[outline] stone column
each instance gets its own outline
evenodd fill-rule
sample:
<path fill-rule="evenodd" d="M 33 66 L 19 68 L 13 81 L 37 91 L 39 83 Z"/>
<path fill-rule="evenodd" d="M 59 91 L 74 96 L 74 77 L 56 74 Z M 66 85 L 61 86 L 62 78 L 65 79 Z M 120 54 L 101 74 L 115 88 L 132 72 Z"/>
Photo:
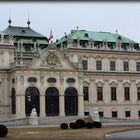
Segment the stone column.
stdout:
<path fill-rule="evenodd" d="M 78 116 L 84 116 L 84 105 L 83 92 L 83 82 L 82 77 L 79 76 L 78 78 L 79 82 L 78 88 L 79 86 L 78 91 L 79 91 L 78 94 Z"/>
<path fill-rule="evenodd" d="M 60 88 L 59 101 L 59 116 L 65 116 L 65 110 L 64 112 L 65 108 L 64 110 L 65 106 L 64 93 L 64 85 L 63 84 L 64 80 L 63 76 L 60 76 Z"/>
<path fill-rule="evenodd" d="M 20 41 L 18 41 L 18 49 L 16 50 L 20 51 Z"/>
<path fill-rule="evenodd" d="M 21 88 L 20 86 L 21 92 L 21 97 L 20 95 L 21 100 L 20 98 L 22 107 L 21 112 L 21 116 L 24 117 L 25 117 L 25 95 L 24 91 L 25 93 L 24 89 L 25 85 L 24 86 L 25 82 L 24 77 L 22 74 L 20 77 L 20 84 Z"/>
<path fill-rule="evenodd" d="M 136 103 L 137 99 L 137 91 L 136 80 L 130 80 L 131 84 L 130 89 L 130 99 L 132 103 Z"/>
<path fill-rule="evenodd" d="M 96 96 L 95 98 L 96 92 L 95 80 L 94 79 L 90 79 L 89 93 L 89 103 L 92 104 L 96 102 Z"/>
<path fill-rule="evenodd" d="M 92 69 L 92 58 L 89 56 L 87 60 L 88 64 L 87 63 L 88 67 L 88 70 L 91 71 Z"/>
<path fill-rule="evenodd" d="M 40 117 L 42 117 L 46 116 L 45 111 L 45 96 L 42 92 L 40 95 Z"/>
<path fill-rule="evenodd" d="M 36 42 L 34 42 L 34 47 L 35 53 L 37 49 L 36 46 Z"/>
<path fill-rule="evenodd" d="M 84 116 L 84 107 L 83 94 L 79 94 L 78 97 L 78 116 Z"/>
<path fill-rule="evenodd" d="M 123 82 L 122 84 L 123 80 L 118 80 L 117 83 L 118 81 L 117 92 L 117 102 L 119 103 L 123 103 L 124 99 L 124 93 Z"/>
<path fill-rule="evenodd" d="M 40 116 L 42 117 L 46 116 L 45 109 L 45 99 L 44 86 L 44 76 L 41 76 L 40 79 L 40 88 L 41 86 L 40 90 L 41 94 L 40 92 Z"/>
<path fill-rule="evenodd" d="M 24 85 L 24 76 L 17 76 L 16 83 L 17 87 L 16 85 L 17 89 L 16 87 L 16 116 L 17 118 L 21 118 L 25 117 L 25 100 Z"/>
<path fill-rule="evenodd" d="M 105 79 L 104 81 L 103 90 L 103 101 L 106 103 L 110 103 L 110 91 L 109 80 Z"/>
<path fill-rule="evenodd" d="M 78 37 L 77 41 L 77 45 L 79 49 L 80 47 L 80 39 Z"/>

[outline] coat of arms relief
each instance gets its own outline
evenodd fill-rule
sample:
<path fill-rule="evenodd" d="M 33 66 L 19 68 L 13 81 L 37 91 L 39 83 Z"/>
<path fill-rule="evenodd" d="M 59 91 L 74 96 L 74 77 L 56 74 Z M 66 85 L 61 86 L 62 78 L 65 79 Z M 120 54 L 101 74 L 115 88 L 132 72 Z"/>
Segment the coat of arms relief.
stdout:
<path fill-rule="evenodd" d="M 56 51 L 48 51 L 46 55 L 44 56 L 42 60 L 42 64 L 40 65 L 45 66 L 56 67 L 60 67 L 61 66 L 60 57 L 59 59 L 58 55 Z"/>

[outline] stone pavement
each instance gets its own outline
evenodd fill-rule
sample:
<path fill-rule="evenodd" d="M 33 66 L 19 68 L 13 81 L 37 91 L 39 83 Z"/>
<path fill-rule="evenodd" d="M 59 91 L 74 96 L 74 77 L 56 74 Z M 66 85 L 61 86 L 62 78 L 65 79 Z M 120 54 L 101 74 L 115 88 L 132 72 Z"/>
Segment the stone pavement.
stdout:
<path fill-rule="evenodd" d="M 115 140 L 113 139 L 120 139 L 118 140 L 122 139 L 126 139 L 131 140 L 129 139 L 133 139 L 137 140 L 135 139 L 139 140 L 140 138 L 140 130 L 130 130 L 132 131 L 127 131 L 116 133 L 111 134 L 107 134 L 105 139 L 108 140 L 113 140 L 111 139 Z"/>

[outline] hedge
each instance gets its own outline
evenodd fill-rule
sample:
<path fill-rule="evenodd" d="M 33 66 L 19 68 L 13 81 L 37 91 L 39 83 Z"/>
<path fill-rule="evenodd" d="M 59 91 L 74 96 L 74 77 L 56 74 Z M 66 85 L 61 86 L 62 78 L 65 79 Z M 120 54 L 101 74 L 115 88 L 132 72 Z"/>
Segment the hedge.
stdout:
<path fill-rule="evenodd" d="M 0 137 L 5 137 L 8 133 L 8 128 L 4 125 L 0 125 Z"/>

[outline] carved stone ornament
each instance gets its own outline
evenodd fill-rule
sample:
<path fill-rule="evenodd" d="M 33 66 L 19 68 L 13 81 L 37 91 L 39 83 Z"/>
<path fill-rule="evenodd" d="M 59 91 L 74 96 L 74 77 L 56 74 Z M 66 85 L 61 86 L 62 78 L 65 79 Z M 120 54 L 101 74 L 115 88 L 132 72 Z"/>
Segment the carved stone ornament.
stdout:
<path fill-rule="evenodd" d="M 44 58 L 43 63 L 45 63 L 47 66 L 61 66 L 60 60 L 56 53 L 57 52 L 51 51 L 50 50 Z M 44 62 L 44 61 L 45 61 L 46 62 Z"/>

